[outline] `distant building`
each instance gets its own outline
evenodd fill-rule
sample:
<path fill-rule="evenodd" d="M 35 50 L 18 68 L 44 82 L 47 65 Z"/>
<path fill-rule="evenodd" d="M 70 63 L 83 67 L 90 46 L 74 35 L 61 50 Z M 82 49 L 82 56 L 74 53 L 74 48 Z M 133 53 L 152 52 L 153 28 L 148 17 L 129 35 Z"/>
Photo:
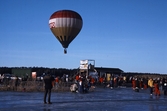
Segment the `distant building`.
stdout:
<path fill-rule="evenodd" d="M 105 74 L 103 73 L 111 74 L 115 74 L 119 75 L 123 73 L 123 70 L 122 70 L 118 68 L 111 68 L 99 67 L 95 67 L 95 70 L 100 74 Z"/>
<path fill-rule="evenodd" d="M 31 77 L 32 69 L 30 68 L 12 68 L 12 74 L 16 76 L 23 77 L 27 77 L 25 76 Z"/>
<path fill-rule="evenodd" d="M 120 69 L 118 68 L 111 68 L 99 67 L 95 67 L 96 72 L 97 71 L 99 76 L 101 77 L 105 77 L 107 81 L 110 81 L 112 75 L 117 76 L 115 75 L 120 75 L 124 72 Z"/>

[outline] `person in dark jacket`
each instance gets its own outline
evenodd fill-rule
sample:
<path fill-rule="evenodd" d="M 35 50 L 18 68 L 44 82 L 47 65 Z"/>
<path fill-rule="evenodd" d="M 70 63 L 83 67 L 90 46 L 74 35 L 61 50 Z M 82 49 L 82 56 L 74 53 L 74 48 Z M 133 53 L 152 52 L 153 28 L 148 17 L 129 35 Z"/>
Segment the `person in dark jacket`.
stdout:
<path fill-rule="evenodd" d="M 17 88 L 19 84 L 19 80 L 18 76 L 16 76 L 15 85 L 15 89 L 17 92 Z"/>
<path fill-rule="evenodd" d="M 163 85 L 164 95 L 167 95 L 167 80 L 166 78 Z"/>
<path fill-rule="evenodd" d="M 47 104 L 46 99 L 48 94 L 48 104 L 52 104 L 50 100 L 51 98 L 51 90 L 53 86 L 54 78 L 49 74 L 48 74 L 44 76 L 45 89 L 44 98 L 44 104 Z"/>
<path fill-rule="evenodd" d="M 140 83 L 139 82 L 138 78 L 136 78 L 135 81 L 135 91 L 138 92 L 139 92 Z"/>

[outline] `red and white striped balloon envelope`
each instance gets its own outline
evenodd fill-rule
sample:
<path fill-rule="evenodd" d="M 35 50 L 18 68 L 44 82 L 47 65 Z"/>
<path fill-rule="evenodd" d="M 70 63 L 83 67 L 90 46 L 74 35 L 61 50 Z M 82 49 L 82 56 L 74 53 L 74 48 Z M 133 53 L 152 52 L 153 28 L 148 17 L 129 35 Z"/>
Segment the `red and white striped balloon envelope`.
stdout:
<path fill-rule="evenodd" d="M 62 45 L 64 49 L 64 53 L 67 53 L 66 48 L 68 48 L 69 45 L 75 38 L 79 33 L 82 27 L 83 23 L 83 21 L 81 17 L 77 12 L 70 10 L 60 10 L 55 12 L 51 15 L 51 16 L 49 20 L 49 25 L 51 30 L 54 35 L 59 41 Z"/>

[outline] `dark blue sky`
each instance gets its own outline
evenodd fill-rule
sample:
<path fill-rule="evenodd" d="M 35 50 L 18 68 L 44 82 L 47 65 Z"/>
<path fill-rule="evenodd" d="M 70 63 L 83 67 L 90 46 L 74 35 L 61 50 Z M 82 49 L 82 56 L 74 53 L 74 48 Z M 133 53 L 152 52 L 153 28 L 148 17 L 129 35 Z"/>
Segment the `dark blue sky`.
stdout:
<path fill-rule="evenodd" d="M 167 0 L 93 0 L 23 0 L 0 0 L 0 41 L 0 66 L 15 67 L 25 66 L 26 67 L 32 66 L 56 68 L 79 68 L 80 60 L 87 59 L 94 59 L 97 67 L 104 67 L 119 68 L 126 72 L 138 72 L 161 73 L 167 73 Z M 66 56 L 63 51 L 64 49 L 51 32 L 49 28 L 49 19 L 52 13 L 63 9 L 67 9 L 76 11 L 82 16 L 83 22 L 82 30 L 69 46 L 67 50 Z"/>

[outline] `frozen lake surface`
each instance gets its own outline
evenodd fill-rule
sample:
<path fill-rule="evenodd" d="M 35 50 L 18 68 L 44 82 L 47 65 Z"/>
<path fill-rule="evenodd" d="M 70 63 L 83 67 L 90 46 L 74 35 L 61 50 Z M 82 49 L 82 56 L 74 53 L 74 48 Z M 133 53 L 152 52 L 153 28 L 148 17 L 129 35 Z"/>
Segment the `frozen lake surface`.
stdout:
<path fill-rule="evenodd" d="M 44 92 L 10 92 L 6 91 L 0 92 L 0 111 L 51 111 L 167 111 L 167 97 L 163 95 L 162 94 L 159 98 L 154 96 L 150 99 L 149 90 L 140 90 L 140 92 L 136 92 L 131 89 L 133 88 L 117 88 L 112 90 L 108 88 L 97 88 L 92 92 L 88 92 L 90 93 L 85 94 L 66 92 L 52 92 L 51 98 L 52 104 L 43 104 L 43 98 Z"/>

